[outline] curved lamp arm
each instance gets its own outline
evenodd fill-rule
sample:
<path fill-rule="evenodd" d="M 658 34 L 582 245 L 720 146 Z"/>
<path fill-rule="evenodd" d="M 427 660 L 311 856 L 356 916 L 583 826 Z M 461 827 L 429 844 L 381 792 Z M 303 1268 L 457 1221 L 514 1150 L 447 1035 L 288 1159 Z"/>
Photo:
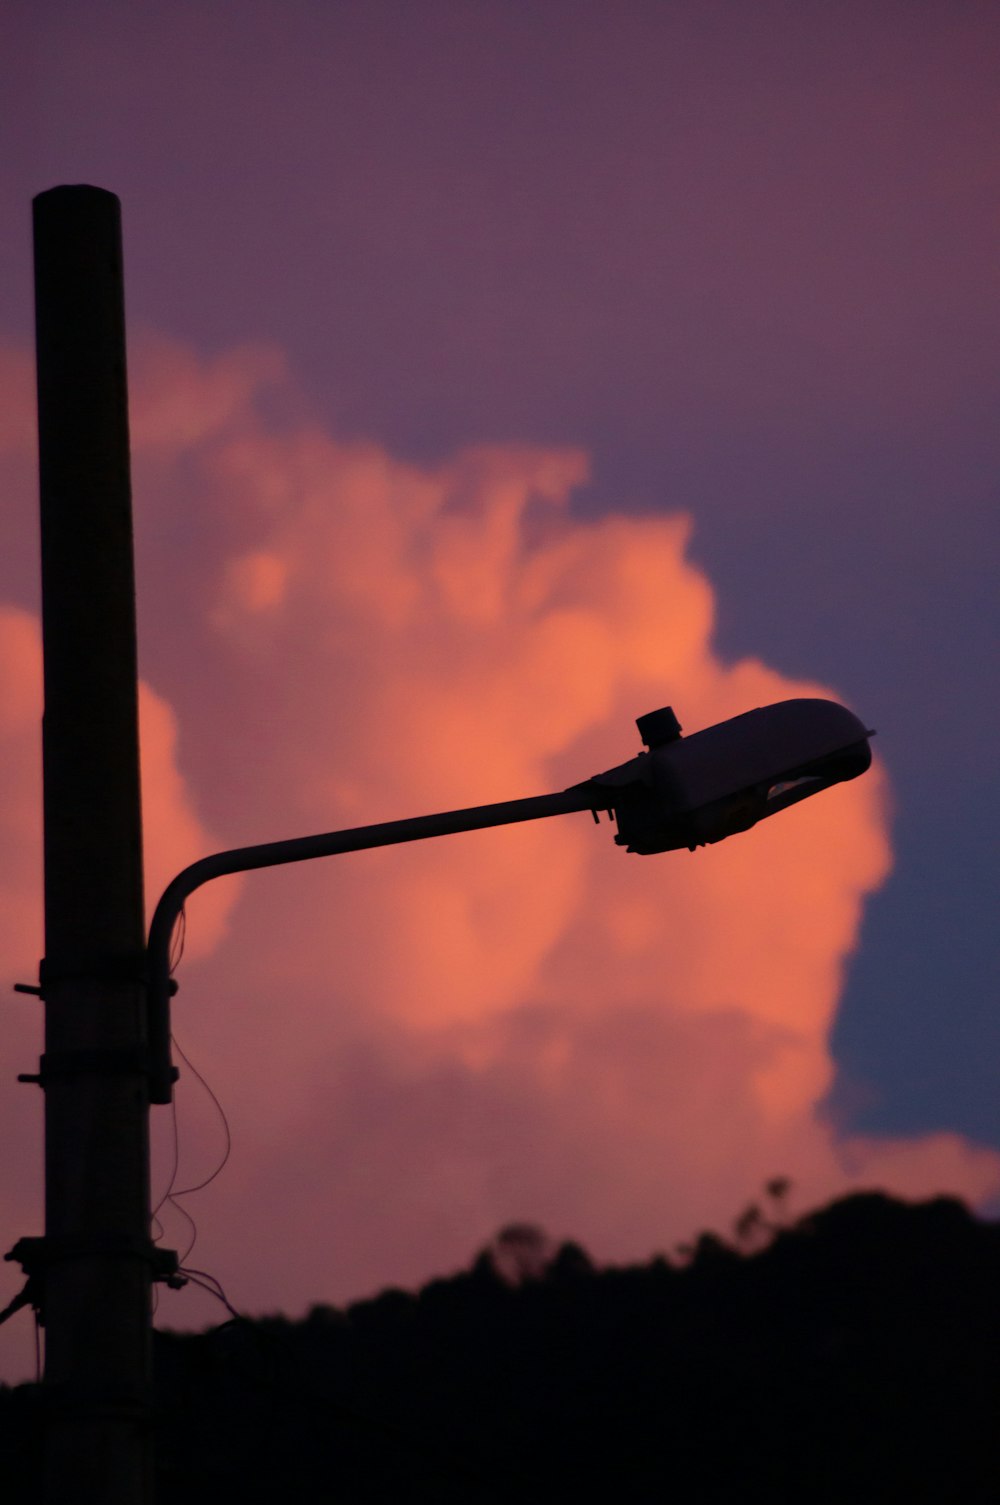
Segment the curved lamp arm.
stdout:
<path fill-rule="evenodd" d="M 755 709 L 684 738 L 670 706 L 640 717 L 637 724 L 648 751 L 563 792 L 231 850 L 209 856 L 184 869 L 166 889 L 153 914 L 147 951 L 147 1012 L 150 1102 L 169 1103 L 175 1076 L 170 1059 L 169 999 L 172 991 L 168 952 L 174 926 L 188 896 L 205 883 L 222 875 L 579 811 L 611 811 L 619 824 L 615 842 L 633 853 L 650 854 L 716 843 L 831 785 L 857 777 L 871 765 L 870 731 L 844 706 L 818 698 L 798 698 Z"/>
<path fill-rule="evenodd" d="M 147 1017 L 150 1069 L 150 1102 L 158 1104 L 170 1103 L 176 1073 L 171 1064 L 169 1002 L 174 986 L 170 977 L 169 948 L 175 925 L 188 897 L 207 882 L 225 875 L 423 839 L 576 812 L 613 809 L 610 791 L 590 781 L 556 793 L 229 850 L 202 858 L 181 871 L 170 883 L 158 902 L 151 921 L 147 951 Z"/>

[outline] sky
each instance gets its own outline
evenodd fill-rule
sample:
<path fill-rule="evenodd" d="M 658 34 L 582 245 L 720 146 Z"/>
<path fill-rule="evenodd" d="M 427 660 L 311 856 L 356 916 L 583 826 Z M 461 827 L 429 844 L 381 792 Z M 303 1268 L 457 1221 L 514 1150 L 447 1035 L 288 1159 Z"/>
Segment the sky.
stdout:
<path fill-rule="evenodd" d="M 1000 13 L 983 3 L 653 0 L 189 4 L 9 3 L 0 26 L 0 678 L 0 971 L 4 1019 L 0 1215 L 7 1243 L 40 1230 L 41 1100 L 14 1080 L 41 1048 L 37 1004 L 8 987 L 34 978 L 41 949 L 37 493 L 32 376 L 31 196 L 58 183 L 94 182 L 122 198 L 126 258 L 148 902 L 186 861 L 219 848 L 559 789 L 638 752 L 635 716 L 671 703 L 687 732 L 789 695 L 833 694 L 877 730 L 874 770 L 716 848 L 651 858 L 627 856 L 584 815 L 226 880 L 190 902 L 173 1028 L 187 1058 L 176 1098 L 181 1187 L 203 1181 L 221 1160 L 226 1136 L 203 1077 L 227 1114 L 233 1150 L 218 1178 L 183 1202 L 199 1227 L 191 1263 L 216 1275 L 240 1310 L 298 1312 L 461 1269 L 504 1223 L 529 1220 L 609 1261 L 641 1260 L 732 1221 L 772 1176 L 790 1177 L 795 1211 L 862 1184 L 914 1196 L 953 1191 L 989 1214 L 1000 1206 L 996 904 L 995 506 L 999 489 L 997 237 Z M 0 1374 L 18 1378 L 33 1362 L 28 1318 L 0 1329 Z M 163 1296 L 157 1320 L 182 1327 L 217 1320 L 207 1297 L 188 1291 Z M 154 1201 L 170 1182 L 170 1109 L 154 1109 Z M 167 1205 L 164 1242 L 184 1249 L 188 1225 Z"/>

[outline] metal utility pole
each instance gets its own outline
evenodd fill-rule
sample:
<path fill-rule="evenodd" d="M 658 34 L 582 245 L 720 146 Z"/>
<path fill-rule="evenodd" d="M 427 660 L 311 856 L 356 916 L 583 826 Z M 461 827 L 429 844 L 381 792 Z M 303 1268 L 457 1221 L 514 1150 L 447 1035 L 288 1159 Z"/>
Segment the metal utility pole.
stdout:
<path fill-rule="evenodd" d="M 34 201 L 45 710 L 43 731 L 46 952 L 37 989 L 45 1004 L 45 1049 L 38 1074 L 26 1078 L 45 1089 L 45 1237 L 21 1239 L 11 1252 L 29 1275 L 25 1290 L 0 1318 L 30 1301 L 45 1320 L 46 1505 L 150 1505 L 152 1498 L 151 1373 L 151 1288 L 154 1278 L 180 1283 L 175 1256 L 150 1241 L 148 1125 L 150 1102 L 169 1103 L 174 1078 L 169 1049 L 169 939 L 184 899 L 205 881 L 230 873 L 584 810 L 614 812 L 618 844 L 644 855 L 717 842 L 834 783 L 855 777 L 870 764 L 869 732 L 851 713 L 829 701 L 797 700 L 754 710 L 684 739 L 669 707 L 642 717 L 638 724 L 648 751 L 563 792 L 222 852 L 193 863 L 173 880 L 157 905 L 147 951 L 144 942 L 135 619 L 120 209 L 117 197 L 96 187 L 52 188 Z"/>
<path fill-rule="evenodd" d="M 114 194 L 89 186 L 63 186 L 42 193 L 34 200 L 34 224 L 44 664 L 44 787 L 45 953 L 39 984 L 45 1007 L 45 1049 L 38 1078 L 45 1094 L 45 1237 L 21 1242 L 39 1287 L 45 1331 L 46 1460 L 44 1497 L 48 1505 L 143 1505 L 151 1499 L 151 1283 L 155 1253 L 150 1242 L 147 1061 L 143 965 L 144 938 L 135 615 L 120 206 Z"/>

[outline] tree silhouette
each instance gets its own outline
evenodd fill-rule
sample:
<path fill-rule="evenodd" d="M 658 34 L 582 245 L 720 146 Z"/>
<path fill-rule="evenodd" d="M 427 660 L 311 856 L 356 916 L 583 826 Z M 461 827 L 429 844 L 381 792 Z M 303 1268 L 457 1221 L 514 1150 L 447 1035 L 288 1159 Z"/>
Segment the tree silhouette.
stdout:
<path fill-rule="evenodd" d="M 533 1224 L 502 1228 L 466 1273 L 431 1282 L 416 1294 L 393 1290 L 344 1310 L 317 1306 L 299 1323 L 276 1318 L 226 1323 L 204 1334 L 157 1334 L 158 1505 L 199 1505 L 233 1497 L 248 1505 L 289 1493 L 351 1505 L 399 1498 L 411 1505 L 506 1505 L 512 1498 L 558 1504 L 595 1496 L 642 1502 L 689 1496 L 702 1502 L 765 1501 L 770 1505 L 883 1505 L 887 1502 L 980 1504 L 1000 1497 L 1000 1295 L 1000 1226 L 978 1220 L 949 1197 L 912 1205 L 871 1191 L 854 1194 L 783 1227 L 770 1215 L 766 1241 L 748 1250 L 708 1232 L 697 1238 L 684 1264 L 658 1257 L 643 1265 L 598 1270 L 579 1245 L 554 1243 Z M 39 1391 L 28 1385 L 0 1393 L 5 1505 L 36 1498 Z M 769 1200 L 785 1205 L 786 1187 Z"/>

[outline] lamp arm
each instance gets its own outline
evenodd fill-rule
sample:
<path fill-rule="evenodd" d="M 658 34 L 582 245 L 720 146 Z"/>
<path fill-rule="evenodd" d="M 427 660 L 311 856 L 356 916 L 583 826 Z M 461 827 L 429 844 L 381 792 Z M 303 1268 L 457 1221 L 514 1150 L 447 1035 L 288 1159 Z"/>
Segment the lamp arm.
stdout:
<path fill-rule="evenodd" d="M 390 845 L 587 810 L 612 810 L 615 803 L 609 791 L 592 779 L 561 792 L 229 850 L 206 856 L 183 869 L 169 884 L 156 905 L 150 926 L 146 957 L 147 1019 L 151 1104 L 169 1104 L 176 1073 L 171 1063 L 169 1000 L 174 987 L 170 977 L 169 949 L 174 928 L 187 899 L 201 886 L 221 876 Z"/>

